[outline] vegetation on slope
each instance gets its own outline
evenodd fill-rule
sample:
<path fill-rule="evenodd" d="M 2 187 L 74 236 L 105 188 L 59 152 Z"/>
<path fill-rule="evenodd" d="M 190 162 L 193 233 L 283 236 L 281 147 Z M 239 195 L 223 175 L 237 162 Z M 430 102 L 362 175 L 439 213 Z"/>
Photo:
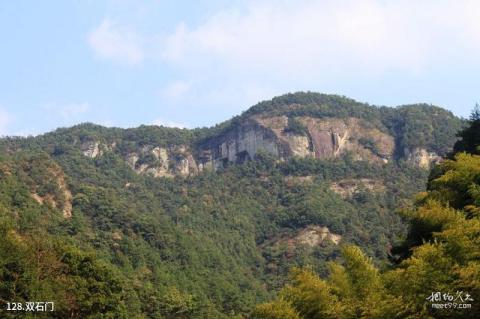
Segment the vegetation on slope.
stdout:
<path fill-rule="evenodd" d="M 277 97 L 271 100 L 262 102 L 252 107 L 241 115 L 244 117 L 256 114 L 285 115 L 290 117 L 307 116 L 322 118 L 327 117 L 335 117 L 339 118 L 354 117 L 367 120 L 370 124 L 379 129 L 390 134 L 396 138 L 399 150 L 421 147 L 444 156 L 455 142 L 455 135 L 463 126 L 463 122 L 450 112 L 435 106 L 424 104 L 419 104 L 400 106 L 396 108 L 371 106 L 342 96 L 321 94 L 310 92 L 298 92 Z"/>
<path fill-rule="evenodd" d="M 314 264 L 318 271 L 325 271 L 324 260 L 338 256 L 338 247 L 326 244 L 312 249 L 298 247 L 292 256 L 287 247 L 269 245 L 279 232 L 293 233 L 311 224 L 327 225 L 332 231 L 342 235 L 345 241 L 359 244 L 378 260 L 385 260 L 387 255 L 385 247 L 403 229 L 399 219 L 393 212 L 396 204 L 422 188 L 422 181 L 427 177 L 422 170 L 409 169 L 410 175 L 403 175 L 403 179 L 396 180 L 402 169 L 393 165 L 380 168 L 367 163 L 343 161 L 330 162 L 297 160 L 278 164 L 266 155 L 240 166 L 234 166 L 220 173 L 207 173 L 191 178 L 159 179 L 135 175 L 115 153 L 109 153 L 94 161 L 77 153 L 64 152 L 53 159 L 45 154 L 19 152 L 4 158 L 1 163 L 3 168 L 1 210 L 3 232 L 9 234 L 8 246 L 2 246 L 4 275 L 2 297 L 6 301 L 26 301 L 42 296 L 56 301 L 56 317 L 63 318 L 74 308 L 73 317 L 85 318 L 96 313 L 106 314 L 110 311 L 130 317 L 168 317 L 182 309 L 181 313 L 187 317 L 218 318 L 248 313 L 253 305 L 270 295 L 265 287 L 275 288 L 282 284 L 284 276 L 292 265 Z M 71 220 L 62 218 L 60 202 L 55 207 L 46 202 L 42 205 L 31 198 L 34 192 L 44 195 L 59 193 L 58 185 L 49 180 L 49 167 L 60 164 L 69 180 L 73 209 Z M 363 190 L 346 201 L 329 189 L 330 181 L 341 178 L 374 177 L 384 177 L 388 192 L 379 194 Z M 106 292 L 105 306 L 86 307 L 82 304 L 95 304 L 100 298 L 89 292 L 93 287 L 119 286 L 115 292 Z M 297 176 L 308 173 L 317 176 L 311 183 L 290 185 L 284 176 Z M 28 253 L 35 250 L 46 254 L 36 265 L 31 261 L 38 255 Z M 92 269 L 75 271 L 86 257 Z M 89 282 L 89 276 L 101 269 L 103 273 L 95 277 L 99 282 Z M 51 289 L 56 289 L 57 295 L 68 292 L 65 300 L 55 297 Z M 67 252 L 75 255 L 65 260 Z M 15 278 L 25 282 L 18 285 Z"/>
<path fill-rule="evenodd" d="M 342 261 L 329 263 L 329 276 L 322 280 L 312 269 L 306 268 L 292 270 L 290 283 L 283 288 L 276 300 L 257 306 L 254 314 L 255 318 L 461 318 L 478 318 L 480 314 L 479 298 L 480 292 L 480 158 L 477 154 L 480 140 L 474 130 L 480 124 L 480 119 L 476 110 L 472 116 L 469 127 L 460 134 L 463 138 L 457 145 L 471 153 L 456 153 L 451 160 L 447 160 L 434 170 L 428 188 L 428 192 L 419 194 L 416 207 L 403 213 L 409 221 L 409 232 L 400 250 L 404 253 L 396 267 L 379 271 L 357 246 L 345 245 L 342 249 Z M 437 304 L 451 304 L 449 308 L 438 309 L 431 306 Z M 472 307 L 463 307 L 464 303 Z"/>
<path fill-rule="evenodd" d="M 327 274 L 327 262 L 340 256 L 340 247 L 328 241 L 313 247 L 301 245 L 291 247 L 283 244 L 311 225 L 327 226 L 331 232 L 342 236 L 342 242 L 359 245 L 379 268 L 387 265 L 390 248 L 406 230 L 395 210 L 409 206 L 410 196 L 424 189 L 428 172 L 395 161 L 384 165 L 352 160 L 348 155 L 334 161 L 296 158 L 280 163 L 269 155 L 260 153 L 255 160 L 217 172 L 207 172 L 191 177 L 160 178 L 138 175 L 126 164 L 123 155 L 146 145 L 192 145 L 235 124 L 243 115 L 212 129 L 184 130 L 150 126 L 126 130 L 85 124 L 36 137 L 3 139 L 0 143 L 0 230 L 4 240 L 0 245 L 0 291 L 1 317 L 17 317 L 23 314 L 5 311 L 5 302 L 54 301 L 56 310 L 48 316 L 56 318 L 238 318 L 247 317 L 255 305 L 268 299 L 284 284 L 290 267 L 311 265 L 312 272 Z M 346 180 L 372 179 L 382 186 L 381 191 L 361 187 L 345 198 L 331 190 L 331 183 Z M 333 96 L 325 96 L 340 115 L 352 103 L 352 112 L 378 114 L 378 109 Z M 110 145 L 114 143 L 120 152 L 106 149 L 102 156 L 93 159 L 82 155 L 78 142 L 97 141 Z M 72 206 L 71 218 L 63 218 L 63 209 L 69 202 Z M 445 122 L 448 130 L 461 122 L 457 119 L 448 120 L 448 113 Z M 328 107 L 319 104 L 311 107 L 319 112 Z M 64 176 L 64 187 L 53 176 Z M 435 141 L 448 133 L 430 137 Z M 316 94 L 295 94 L 297 98 Z M 453 143 L 449 137 L 439 143 Z M 389 130 L 388 122 L 378 122 Z M 73 198 L 65 196 L 65 186 Z M 292 106 L 284 101 L 287 111 Z M 291 122 L 292 129 L 300 129 Z"/>

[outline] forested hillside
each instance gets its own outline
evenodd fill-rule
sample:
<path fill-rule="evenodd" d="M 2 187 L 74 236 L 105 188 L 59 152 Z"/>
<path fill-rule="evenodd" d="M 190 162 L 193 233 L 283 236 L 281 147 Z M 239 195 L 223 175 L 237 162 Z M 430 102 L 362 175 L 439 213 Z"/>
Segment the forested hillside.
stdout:
<path fill-rule="evenodd" d="M 393 265 L 385 268 L 376 267 L 373 260 L 367 257 L 358 246 L 348 245 L 343 246 L 340 260 L 329 264 L 328 275 L 322 278 L 311 268 L 293 268 L 289 284 L 282 289 L 275 301 L 257 306 L 253 317 L 273 319 L 300 318 L 478 318 L 480 314 L 480 159 L 480 137 L 478 129 L 480 122 L 480 114 L 477 106 L 471 117 L 470 125 L 460 133 L 461 140 L 456 143 L 451 158 L 431 171 L 427 192 L 418 193 L 415 207 L 402 211 L 409 223 L 408 234 L 402 243 L 394 249 L 397 255 Z"/>
<path fill-rule="evenodd" d="M 447 220 L 469 227 L 476 213 L 475 193 L 465 203 L 460 189 L 441 176 L 451 176 L 458 165 L 476 165 L 475 156 L 459 155 L 430 173 L 429 192 L 418 199 L 423 208 L 413 208 L 412 196 L 425 190 L 430 168 L 451 150 L 457 139 L 456 133 L 464 127 L 464 122 L 441 108 L 422 104 L 393 108 L 370 106 L 342 97 L 298 92 L 256 105 L 243 114 L 215 127 L 191 130 L 149 126 L 130 129 L 107 128 L 91 124 L 84 124 L 29 138 L 3 138 L 0 142 L 0 232 L 4 239 L 0 243 L 0 288 L 1 318 L 15 318 L 24 314 L 4 311 L 6 302 L 55 301 L 55 311 L 47 315 L 54 318 L 248 318 L 256 305 L 272 299 L 287 281 L 291 267 L 307 267 L 294 273 L 300 285 L 302 278 L 316 278 L 318 285 L 334 286 L 318 278 L 332 273 L 329 261 L 348 258 L 376 274 L 375 267 L 389 268 L 392 262 L 400 263 L 386 284 L 381 277 L 375 285 L 394 293 L 408 278 L 409 264 L 422 248 L 410 255 L 410 248 L 429 236 L 464 236 L 456 233 L 437 234 L 443 227 L 408 232 L 402 219 L 419 220 L 429 211 L 441 206 L 442 197 L 457 209 L 470 208 L 468 220 L 449 208 L 441 209 Z M 302 312 L 303 300 L 287 297 L 284 288 L 278 301 L 256 308 L 257 315 L 269 318 L 271 309 L 284 309 L 294 317 L 319 318 Z M 464 282 L 474 278 L 477 270 L 474 263 L 471 269 Z M 325 297 L 343 298 L 328 287 Z M 345 266 L 335 266 L 339 276 L 345 276 Z M 416 313 L 418 304 L 412 303 L 408 313 Z M 450 198 L 448 186 L 458 191 Z M 417 291 L 408 291 L 412 299 Z M 466 266 L 474 256 L 464 260 Z"/>

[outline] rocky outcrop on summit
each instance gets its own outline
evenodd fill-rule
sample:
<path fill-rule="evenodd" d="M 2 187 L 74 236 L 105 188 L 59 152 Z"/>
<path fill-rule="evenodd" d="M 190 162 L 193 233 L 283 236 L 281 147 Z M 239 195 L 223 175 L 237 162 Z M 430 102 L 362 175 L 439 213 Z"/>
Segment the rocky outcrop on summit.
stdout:
<path fill-rule="evenodd" d="M 286 129 L 288 125 L 288 117 L 284 116 L 277 117 L 256 117 L 255 119 L 261 126 L 266 128 L 272 131 L 275 135 L 276 140 L 282 145 L 283 153 L 284 156 L 313 157 L 315 154 L 312 149 L 312 145 L 308 135 L 303 135 L 290 132 Z"/>
<path fill-rule="evenodd" d="M 106 151 L 111 151 L 116 148 L 116 143 L 113 143 L 109 145 L 101 143 L 98 141 L 94 140 L 91 140 L 81 143 L 80 148 L 84 156 L 91 158 L 96 158 L 103 155 Z"/>
<path fill-rule="evenodd" d="M 282 145 L 278 143 L 278 140 L 273 132 L 256 121 L 249 119 L 240 125 L 233 128 L 225 134 L 213 138 L 209 140 L 204 144 L 200 146 L 199 165 L 200 169 L 217 169 L 225 166 L 229 163 L 239 163 L 253 159 L 259 151 L 265 151 L 277 157 L 282 157 L 283 153 Z"/>
<path fill-rule="evenodd" d="M 72 139 L 81 140 L 80 147 L 83 154 L 91 159 L 100 157 L 111 150 L 120 155 L 135 172 L 160 177 L 187 176 L 206 170 L 217 170 L 230 165 L 254 159 L 260 152 L 269 154 L 281 161 L 294 157 L 305 158 L 332 159 L 347 155 L 354 160 L 382 164 L 400 160 L 424 169 L 439 161 L 456 141 L 456 134 L 462 127 L 462 120 L 456 117 L 452 113 L 432 105 L 420 104 L 400 106 L 396 108 L 372 106 L 339 96 L 305 92 L 299 92 L 281 96 L 259 103 L 235 118 L 211 128 L 201 128 L 192 130 L 150 126 L 142 126 L 130 129 L 104 128 L 90 124 L 80 125 L 71 129 L 79 134 Z"/>
<path fill-rule="evenodd" d="M 140 174 L 147 174 L 156 177 L 172 177 L 176 175 L 187 176 L 198 172 L 198 168 L 194 157 L 185 145 L 173 146 L 167 148 L 156 146 L 143 146 L 139 152 L 133 152 L 128 154 L 125 159 L 128 165 L 136 172 Z"/>
<path fill-rule="evenodd" d="M 294 118 L 306 127 L 305 134 L 292 133 L 288 129 L 288 117 L 284 116 L 277 117 L 254 117 L 223 135 L 212 139 L 205 145 L 204 155 L 199 159 L 201 167 L 213 167 L 214 169 L 225 166 L 229 163 L 235 163 L 242 162 L 248 159 L 253 159 L 259 151 L 264 151 L 282 160 L 292 156 L 317 158 L 321 159 L 337 157 L 348 152 L 352 153 L 356 160 L 366 160 L 386 163 L 393 157 L 395 143 L 393 137 L 369 125 L 363 120 L 355 118 L 340 119 L 336 118 L 323 118 L 301 117 Z"/>
<path fill-rule="evenodd" d="M 364 120 L 356 118 L 348 118 L 344 119 L 332 118 L 319 119 L 315 118 L 305 117 L 300 119 L 306 126 L 311 139 L 316 158 L 333 158 L 346 153 L 350 152 L 356 160 L 367 160 L 381 162 L 387 162 L 392 158 L 395 145 L 394 138 L 376 128 L 372 127 Z"/>
<path fill-rule="evenodd" d="M 172 144 L 167 146 L 149 145 L 140 146 L 122 154 L 127 164 L 137 173 L 160 177 L 188 176 L 204 170 L 216 170 L 230 165 L 254 159 L 259 152 L 266 152 L 281 161 L 292 157 L 326 159 L 336 158 L 349 153 L 354 160 L 362 160 L 383 164 L 395 159 L 393 154 L 397 154 L 395 138 L 385 129 L 380 129 L 363 119 L 353 117 L 341 118 L 328 117 L 320 118 L 304 116 L 295 117 L 279 116 L 270 116 L 261 114 L 248 117 L 225 131 L 193 146 Z M 423 148 L 405 149 L 401 152 L 405 160 L 415 166 L 428 169 L 431 164 L 440 160 L 438 155 Z M 115 151 L 116 143 L 108 144 L 93 140 L 80 143 L 82 154 L 90 158 L 96 158 L 108 151 Z M 303 129 L 295 131 L 290 129 L 289 123 L 292 119 Z"/>

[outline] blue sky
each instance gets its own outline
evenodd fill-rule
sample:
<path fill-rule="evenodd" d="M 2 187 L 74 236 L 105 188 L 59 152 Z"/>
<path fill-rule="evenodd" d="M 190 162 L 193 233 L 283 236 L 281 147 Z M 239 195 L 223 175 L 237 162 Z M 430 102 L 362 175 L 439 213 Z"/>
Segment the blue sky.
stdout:
<path fill-rule="evenodd" d="M 392 106 L 418 102 L 432 103 L 449 109 L 459 116 L 467 116 L 480 96 L 480 1 L 450 1 L 434 0 L 412 1 L 364 0 L 315 1 L 311 0 L 246 0 L 242 1 L 198 0 L 193 1 L 129 0 L 84 0 L 14 1 L 0 0 L 0 135 L 19 135 L 38 134 L 59 127 L 87 121 L 109 126 L 131 127 L 146 124 L 193 127 L 215 124 L 241 112 L 257 102 L 283 93 L 305 90 L 345 95 L 371 104 Z"/>

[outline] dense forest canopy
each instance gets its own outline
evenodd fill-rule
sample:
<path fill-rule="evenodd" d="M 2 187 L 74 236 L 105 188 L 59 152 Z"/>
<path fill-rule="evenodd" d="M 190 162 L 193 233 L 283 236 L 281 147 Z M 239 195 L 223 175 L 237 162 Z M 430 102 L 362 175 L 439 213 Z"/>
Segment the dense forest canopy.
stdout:
<path fill-rule="evenodd" d="M 295 267 L 289 287 L 281 290 L 279 299 L 258 307 L 255 314 L 268 317 L 272 311 L 282 318 L 316 318 L 325 312 L 309 317 L 302 311 L 303 291 L 317 287 L 326 287 L 324 298 L 336 298 L 338 307 L 357 313 L 360 306 L 354 303 L 355 296 L 373 293 L 369 302 L 376 303 L 377 293 L 384 291 L 394 297 L 399 285 L 409 283 L 398 278 L 409 275 L 409 264 L 419 253 L 443 256 L 447 265 L 458 265 L 457 279 L 464 285 L 475 276 L 475 255 L 468 256 L 460 263 L 451 254 L 448 246 L 411 253 L 410 248 L 432 238 L 439 242 L 442 236 L 458 236 L 461 245 L 470 243 L 451 229 L 458 223 L 474 232 L 477 206 L 476 188 L 461 181 L 463 174 L 453 174 L 462 167 L 475 167 L 477 159 L 471 155 L 461 155 L 437 168 L 430 175 L 429 192 L 418 199 L 423 208 L 415 208 L 410 201 L 414 195 L 425 190 L 429 172 L 401 160 L 382 163 L 354 160 L 351 153 L 335 159 L 291 158 L 281 161 L 266 152 L 259 152 L 252 161 L 190 176 L 156 177 L 138 174 L 125 162 L 124 155 L 148 145 L 186 145 L 193 148 L 256 114 L 287 115 L 289 132 L 303 132 L 304 126 L 293 118 L 299 116 L 365 118 L 376 127 L 392 134 L 403 147 L 421 146 L 445 155 L 456 141 L 455 133 L 463 128 L 464 122 L 443 109 L 427 105 L 417 105 L 392 108 L 370 106 L 343 97 L 310 93 L 295 93 L 260 103 L 241 115 L 214 127 L 190 130 L 151 126 L 128 129 L 108 128 L 92 124 L 84 124 L 29 138 L 5 138 L 0 141 L 0 232 L 4 240 L 0 242 L 0 303 L 42 300 L 55 302 L 54 318 L 247 318 L 256 305 L 272 299 L 289 280 L 288 273 Z M 450 226 L 434 224 L 427 234 L 407 227 L 401 219 L 418 220 L 423 226 L 423 212 L 440 208 Z M 351 295 L 342 295 L 335 285 L 358 285 L 348 281 L 349 271 L 358 267 L 375 288 L 366 292 L 359 288 Z M 78 145 L 89 140 L 116 146 L 93 158 L 85 156 Z M 377 270 L 391 267 L 391 263 L 400 263 L 387 281 Z M 20 314 L 1 310 L 1 318 L 16 318 Z M 405 313 L 416 313 L 420 304 L 412 303 Z M 340 258 L 348 264 L 330 264 Z M 452 208 L 446 208 L 442 198 L 449 201 Z M 465 211 L 465 218 L 452 209 Z M 303 279 L 316 287 L 303 286 Z M 319 279 L 334 274 L 335 279 Z M 464 273 L 463 267 L 470 267 L 471 272 Z M 339 310 L 326 307 L 326 313 Z M 376 147 L 365 140 L 366 147 Z M 140 157 L 139 162 L 153 160 Z M 417 291 L 408 291 L 412 298 Z"/>
<path fill-rule="evenodd" d="M 299 318 L 478 318 L 480 314 L 480 227 L 480 157 L 478 153 L 480 142 L 477 129 L 480 121 L 476 107 L 469 122 L 469 126 L 460 133 L 461 139 L 455 146 L 456 153 L 452 154 L 452 159 L 447 160 L 432 171 L 427 191 L 419 194 L 415 207 L 402 212 L 409 222 L 409 231 L 402 244 L 397 247 L 398 258 L 393 266 L 381 270 L 357 246 L 347 245 L 343 246 L 340 262 L 330 262 L 328 276 L 322 278 L 310 268 L 295 268 L 291 273 L 291 280 L 281 291 L 274 301 L 257 306 L 253 317 L 270 319 Z M 443 305 L 442 300 L 450 307 L 433 307 L 437 303 Z"/>

